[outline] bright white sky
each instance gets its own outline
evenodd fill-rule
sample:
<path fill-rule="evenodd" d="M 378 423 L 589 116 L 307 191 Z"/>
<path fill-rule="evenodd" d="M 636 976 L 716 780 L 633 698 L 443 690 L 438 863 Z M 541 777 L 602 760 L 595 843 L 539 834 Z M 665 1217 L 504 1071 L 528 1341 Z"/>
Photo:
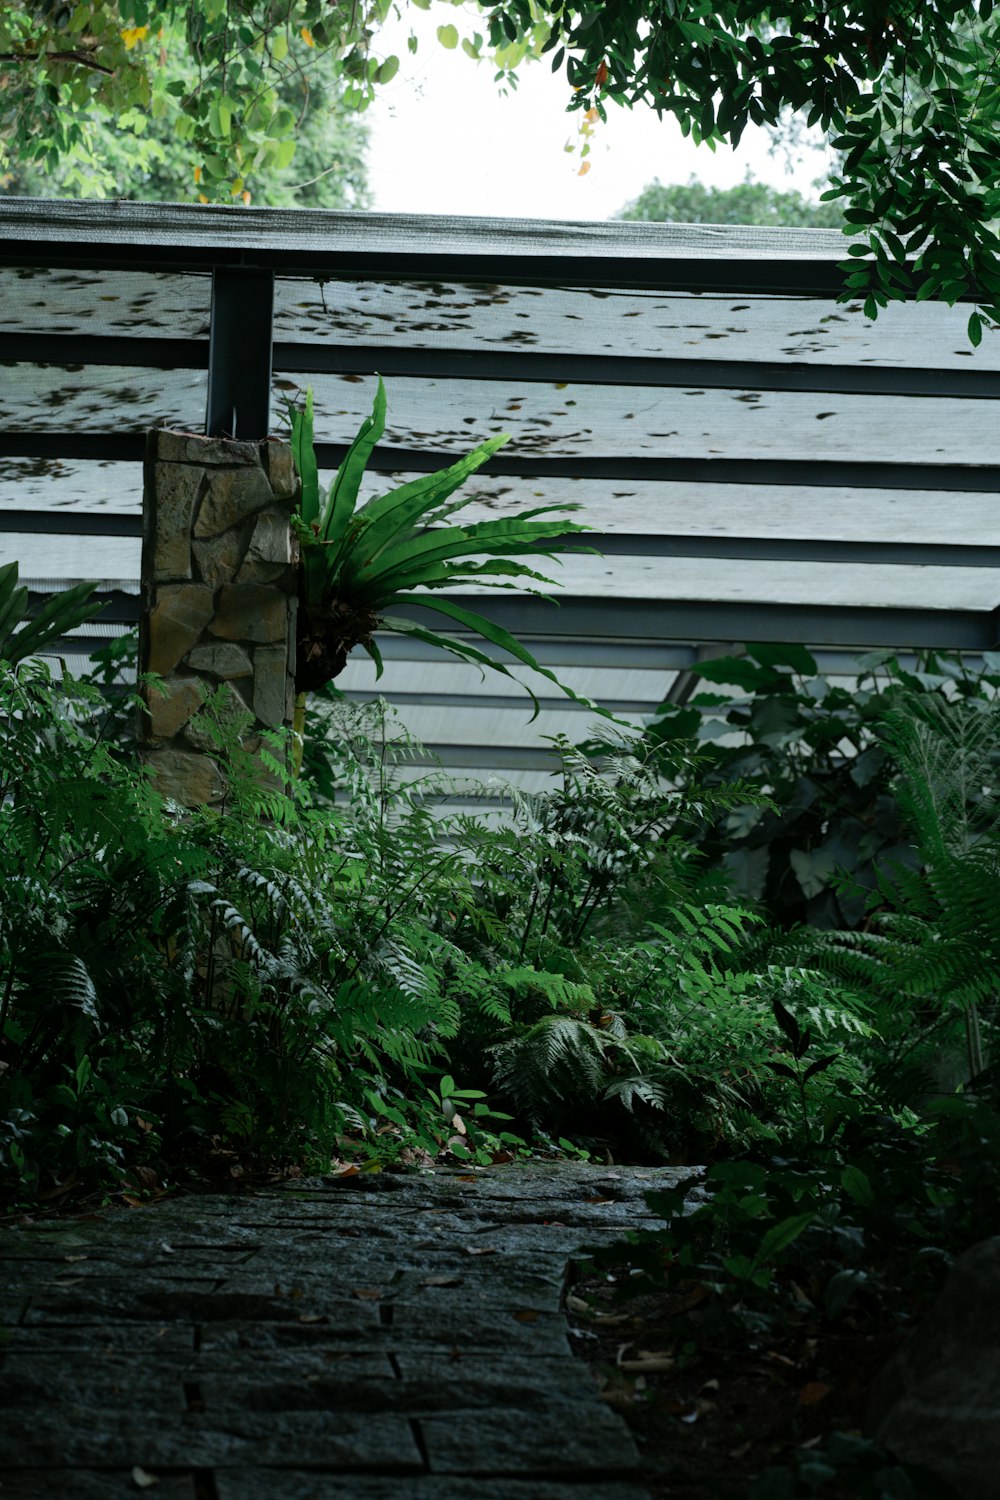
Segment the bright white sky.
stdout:
<path fill-rule="evenodd" d="M 692 174 L 711 186 L 729 187 L 742 181 L 749 167 L 755 178 L 812 195 L 811 182 L 823 171 L 823 155 L 813 151 L 791 176 L 783 159 L 768 155 L 769 137 L 750 126 L 737 153 L 726 147 L 713 152 L 684 139 L 672 118 L 659 121 L 652 110 L 638 105 L 633 112 L 610 106 L 607 127 L 599 124 L 591 145 L 589 172 L 580 177 L 581 158 L 564 150 L 568 143 L 578 146 L 579 113 L 566 114 L 568 90 L 564 72 L 553 76 L 547 61 L 521 66 L 518 92 L 501 98 L 489 63 L 476 64 L 459 50 L 447 51 L 436 40 L 437 25 L 454 21 L 465 35 L 475 28 L 462 12 L 436 5 L 427 13 L 406 5 L 406 22 L 389 22 L 379 36 L 380 51 L 399 56 L 402 68 L 366 116 L 373 130 L 368 172 L 376 209 L 386 212 L 488 215 L 573 220 L 602 220 L 611 216 L 658 176 L 662 183 L 685 183 Z M 420 37 L 416 56 L 407 51 L 406 38 L 411 28 Z"/>

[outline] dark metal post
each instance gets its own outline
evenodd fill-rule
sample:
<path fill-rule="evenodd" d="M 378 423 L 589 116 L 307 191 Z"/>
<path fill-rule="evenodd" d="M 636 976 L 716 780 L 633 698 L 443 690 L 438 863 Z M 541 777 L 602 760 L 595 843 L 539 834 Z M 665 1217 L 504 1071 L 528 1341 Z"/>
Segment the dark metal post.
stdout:
<path fill-rule="evenodd" d="M 208 436 L 224 436 L 252 441 L 267 437 L 270 421 L 273 302 L 274 272 L 265 269 L 219 266 L 213 268 L 206 429 Z"/>

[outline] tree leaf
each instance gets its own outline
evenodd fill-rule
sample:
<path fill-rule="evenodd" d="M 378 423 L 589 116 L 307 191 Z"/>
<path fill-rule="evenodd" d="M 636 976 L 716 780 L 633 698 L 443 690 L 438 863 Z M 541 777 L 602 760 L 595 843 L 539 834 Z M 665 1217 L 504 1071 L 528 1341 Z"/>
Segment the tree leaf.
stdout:
<path fill-rule="evenodd" d="M 875 1194 L 867 1174 L 858 1166 L 850 1164 L 842 1169 L 840 1176 L 841 1185 L 851 1198 L 864 1207 L 872 1207 L 875 1201 Z"/>
<path fill-rule="evenodd" d="M 792 1243 L 815 1221 L 817 1214 L 815 1210 L 810 1210 L 785 1219 L 772 1227 L 765 1235 L 754 1256 L 753 1263 L 755 1268 L 761 1266 L 775 1257 Z"/>

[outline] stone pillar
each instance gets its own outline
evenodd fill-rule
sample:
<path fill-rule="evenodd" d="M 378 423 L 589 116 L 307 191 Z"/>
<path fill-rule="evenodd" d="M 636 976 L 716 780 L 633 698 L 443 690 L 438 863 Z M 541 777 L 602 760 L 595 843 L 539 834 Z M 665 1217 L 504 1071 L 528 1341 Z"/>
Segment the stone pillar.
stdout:
<path fill-rule="evenodd" d="M 192 720 L 208 696 L 223 687 L 224 711 L 245 723 L 243 747 L 254 750 L 261 730 L 291 725 L 293 713 L 297 549 L 288 520 L 297 503 L 298 485 L 289 445 L 271 440 L 251 443 L 159 430 L 148 433 L 145 468 L 139 671 L 159 673 L 167 692 L 147 689 L 140 733 L 158 790 L 186 806 L 219 802 L 225 794 L 225 780 L 210 738 Z"/>

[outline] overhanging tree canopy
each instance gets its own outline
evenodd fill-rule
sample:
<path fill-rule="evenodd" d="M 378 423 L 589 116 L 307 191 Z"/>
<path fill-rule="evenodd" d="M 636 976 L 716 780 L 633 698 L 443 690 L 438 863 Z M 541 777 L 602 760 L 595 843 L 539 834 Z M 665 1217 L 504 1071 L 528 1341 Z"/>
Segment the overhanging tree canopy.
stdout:
<path fill-rule="evenodd" d="M 333 104 L 351 112 L 366 101 L 376 80 L 385 81 L 399 64 L 369 64 L 371 33 L 389 11 L 389 1 L 330 5 L 327 0 L 201 0 L 195 5 L 166 0 L 84 0 L 72 7 L 31 0 L 0 7 L 0 171 L 14 169 L 14 192 L 26 168 L 56 174 L 75 164 L 78 178 L 67 185 L 83 196 L 114 193 L 145 199 L 165 194 L 146 191 L 149 176 L 162 170 L 164 141 L 172 164 L 177 157 L 182 179 L 172 196 L 249 203 L 254 196 L 281 204 L 292 158 L 305 141 L 310 160 L 302 178 L 337 172 L 344 161 L 342 177 L 359 184 L 355 146 L 335 130 L 328 133 L 325 161 L 315 162 L 315 115 Z M 341 204 L 314 194 L 312 202 L 322 206 L 359 206 L 356 191 Z M 109 122 L 119 140 L 108 140 Z"/>
<path fill-rule="evenodd" d="M 482 25 L 502 79 L 530 54 L 550 56 L 555 70 L 565 69 L 574 109 L 643 104 L 676 117 L 683 131 L 699 141 L 737 145 L 748 123 L 776 125 L 789 111 L 822 129 L 843 157 L 843 171 L 830 192 L 844 201 L 846 223 L 866 236 L 850 247 L 845 291 L 863 298 L 870 317 L 889 301 L 914 296 L 976 302 L 968 327 L 974 344 L 981 336 L 981 313 L 1000 318 L 1000 158 L 994 143 L 1000 100 L 1000 20 L 990 0 L 851 0 L 834 8 L 814 0 L 627 0 L 501 0 L 474 8 L 471 37 L 461 38 L 452 20 L 437 29 L 440 41 L 480 59 L 487 44 L 474 26 Z M 398 59 L 379 52 L 379 29 L 394 9 L 391 0 L 282 0 L 205 0 L 194 8 L 173 0 L 83 0 L 73 8 L 33 0 L 0 10 L 0 141 L 9 158 L 57 162 L 68 151 L 85 149 L 90 111 L 105 110 L 132 128 L 145 111 L 171 114 L 202 172 L 199 190 L 222 201 L 251 191 L 250 182 L 291 157 L 297 126 L 295 113 L 281 102 L 280 86 L 322 52 L 333 58 L 349 103 L 362 107 L 398 71 Z M 190 82 L 169 78 L 170 37 L 181 33 L 195 65 Z M 428 10 L 433 0 L 410 0 Z"/>
<path fill-rule="evenodd" d="M 994 144 L 1000 100 L 1000 14 L 993 16 L 993 0 L 851 0 L 836 7 L 810 0 L 610 0 L 597 6 L 578 0 L 501 0 L 491 11 L 490 33 L 493 43 L 533 36 L 566 72 L 575 109 L 642 104 L 675 116 L 685 134 L 700 142 L 738 144 L 748 123 L 775 126 L 789 110 L 822 129 L 844 160 L 829 196 L 844 200 L 847 225 L 868 237 L 851 247 L 846 291 L 864 298 L 869 317 L 890 300 L 917 297 L 972 298 L 992 317 L 1000 316 L 1000 239 L 1000 157 Z M 978 310 L 968 326 L 974 344 L 982 335 Z M 916 281 L 905 266 L 915 258 Z"/>

